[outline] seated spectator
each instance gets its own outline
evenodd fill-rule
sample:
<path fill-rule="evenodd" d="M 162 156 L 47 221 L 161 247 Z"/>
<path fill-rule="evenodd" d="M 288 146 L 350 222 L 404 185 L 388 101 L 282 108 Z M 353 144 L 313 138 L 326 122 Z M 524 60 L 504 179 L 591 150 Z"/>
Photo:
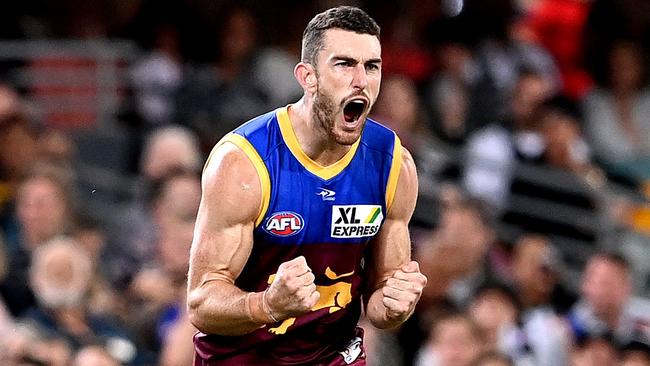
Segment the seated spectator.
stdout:
<path fill-rule="evenodd" d="M 189 127 L 199 136 L 202 151 L 207 152 L 219 141 L 221 137 L 254 116 L 263 113 L 269 108 L 268 97 L 263 91 L 269 86 L 260 86 L 255 78 L 257 73 L 254 69 L 258 56 L 256 52 L 257 38 L 257 19 L 245 6 L 235 5 L 229 9 L 222 9 L 223 19 L 216 23 L 220 29 L 216 30 L 218 42 L 217 47 L 219 54 L 212 63 L 189 67 L 176 99 L 176 111 L 175 122 Z"/>
<path fill-rule="evenodd" d="M 472 126 L 472 122 L 477 122 L 470 116 L 471 94 L 477 76 L 470 49 L 457 40 L 445 40 L 439 47 L 437 53 L 441 69 L 436 73 L 426 96 L 426 104 L 432 116 L 432 120 L 430 126 L 436 138 L 442 142 L 454 145 L 461 145 L 476 126 Z"/>
<path fill-rule="evenodd" d="M 544 141 L 533 118 L 534 113 L 541 104 L 549 97 L 552 89 L 549 83 L 542 75 L 531 72 L 522 72 L 519 76 L 509 101 L 509 113 L 503 120 L 492 123 L 470 135 L 465 148 L 465 162 L 462 177 L 463 186 L 471 196 L 482 200 L 498 210 L 503 209 L 509 195 L 509 190 L 514 168 L 516 161 L 537 162 L 541 159 L 544 149 Z"/>
<path fill-rule="evenodd" d="M 509 356 L 517 363 L 534 362 L 534 357 L 529 338 L 520 325 L 520 306 L 514 293 L 507 287 L 498 283 L 486 283 L 477 289 L 469 306 L 468 311 L 469 315 L 476 323 L 484 335 L 484 350 L 500 352 Z"/>
<path fill-rule="evenodd" d="M 578 340 L 591 337 L 611 337 L 616 346 L 623 346 L 629 343 L 638 336 L 638 332 L 650 323 L 650 300 L 634 297 L 632 293 L 632 281 L 628 262 L 621 255 L 605 252 L 594 255 L 590 258 L 584 271 L 581 287 L 581 297 L 568 316 L 575 336 Z"/>
<path fill-rule="evenodd" d="M 167 176 L 158 183 L 153 191 L 152 214 L 156 229 L 155 256 L 135 273 L 129 287 L 130 300 L 137 310 L 129 313 L 129 323 L 139 338 L 145 340 L 143 346 L 157 355 L 161 351 L 163 357 L 170 359 L 176 358 L 175 364 L 188 364 L 192 361 L 193 347 L 191 339 L 195 329 L 188 321 L 185 304 L 186 278 L 189 265 L 189 251 L 193 236 L 194 224 L 201 195 L 201 188 L 199 175 L 189 172 L 179 172 Z M 179 335 L 188 336 L 184 338 Z"/>
<path fill-rule="evenodd" d="M 576 298 L 575 294 L 569 292 L 562 283 L 561 272 L 563 268 L 562 260 L 559 254 L 547 237 L 534 234 L 525 234 L 518 238 L 514 245 L 512 257 L 512 284 L 525 311 L 539 309 L 547 309 L 554 313 L 563 314 L 569 310 Z"/>
<path fill-rule="evenodd" d="M 117 320 L 109 314 L 95 315 L 90 312 L 88 306 L 88 295 L 92 284 L 94 269 L 90 256 L 73 240 L 68 238 L 58 238 L 44 244 L 34 251 L 29 274 L 29 280 L 39 304 L 25 313 L 25 318 L 34 321 L 47 331 L 66 339 L 75 351 L 88 344 L 104 344 L 111 349 L 111 345 L 119 344 L 119 347 L 114 347 L 114 357 L 122 362 L 130 362 L 135 359 L 137 351 L 133 343 L 126 334 L 125 330 L 119 327 Z"/>
<path fill-rule="evenodd" d="M 9 309 L 14 316 L 18 316 L 28 308 L 34 305 L 34 299 L 26 280 L 32 251 L 36 249 L 46 242 L 60 235 L 65 234 L 72 225 L 73 215 L 70 178 L 67 171 L 63 170 L 56 166 L 45 164 L 32 166 L 32 173 L 22 180 L 17 189 L 15 215 L 19 230 L 18 242 L 11 243 L 7 246 L 8 266 L 7 276 L 0 286 L 0 292 L 5 300 Z"/>
<path fill-rule="evenodd" d="M 650 114 L 650 90 L 647 86 L 647 77 L 645 56 L 640 45 L 626 41 L 617 41 L 611 48 L 608 55 L 609 67 L 606 79 L 600 81 L 600 85 L 584 99 L 585 132 L 598 160 L 603 163 L 608 172 L 636 184 L 650 179 L 650 126 L 647 122 Z"/>
<path fill-rule="evenodd" d="M 571 172 L 589 179 L 589 174 L 594 173 L 591 161 L 591 151 L 583 137 L 580 125 L 581 117 L 574 103 L 562 96 L 557 96 L 548 100 L 539 107 L 535 117 L 538 122 L 539 130 L 544 142 L 545 147 L 543 155 L 543 163 L 549 166 Z"/>
<path fill-rule="evenodd" d="M 140 162 L 140 173 L 142 180 L 141 192 L 134 200 L 127 205 L 119 208 L 116 214 L 107 221 L 107 253 L 106 264 L 109 279 L 115 287 L 123 289 L 127 287 L 133 276 L 145 263 L 155 260 L 158 230 L 153 214 L 153 206 L 157 204 L 156 185 L 165 180 L 167 175 L 180 171 L 198 172 L 201 168 L 202 160 L 196 136 L 189 130 L 183 127 L 173 126 L 168 126 L 153 131 L 147 138 Z"/>
<path fill-rule="evenodd" d="M 435 304 L 450 302 L 460 308 L 467 304 L 474 290 L 486 275 L 486 255 L 494 238 L 494 232 L 477 202 L 458 197 L 459 201 L 444 202 L 437 228 L 428 237 L 417 243 L 413 255 L 420 264 L 422 271 L 429 279 L 420 300 L 424 309 Z"/>
<path fill-rule="evenodd" d="M 484 350 L 484 340 L 482 331 L 468 315 L 462 314 L 449 314 L 440 318 L 433 323 L 429 338 L 417 354 L 415 366 L 471 366 L 476 357 Z"/>
<path fill-rule="evenodd" d="M 191 131 L 183 127 L 177 126 L 166 126 L 152 131 L 147 137 L 144 146 L 140 163 L 140 173 L 146 181 L 154 181 L 163 177 L 170 172 L 181 169 L 192 171 L 198 171 L 201 169 L 202 159 L 198 139 Z"/>
<path fill-rule="evenodd" d="M 26 117 L 22 110 L 22 102 L 16 91 L 7 85 L 0 84 L 0 132 L 0 181 L 0 230 L 4 233 L 8 245 L 12 247 L 17 245 L 19 226 L 15 217 L 15 198 L 18 186 L 29 172 L 31 167 L 38 158 L 38 131 Z"/>
<path fill-rule="evenodd" d="M 565 311 L 569 309 L 573 296 L 567 295 L 560 283 L 560 259 L 548 239 L 539 235 L 524 235 L 515 243 L 512 264 L 513 286 L 519 302 L 522 306 L 521 317 L 521 328 L 527 339 L 536 365 L 543 366 L 564 365 L 568 363 L 568 352 L 571 340 L 570 328 L 560 316 Z"/>

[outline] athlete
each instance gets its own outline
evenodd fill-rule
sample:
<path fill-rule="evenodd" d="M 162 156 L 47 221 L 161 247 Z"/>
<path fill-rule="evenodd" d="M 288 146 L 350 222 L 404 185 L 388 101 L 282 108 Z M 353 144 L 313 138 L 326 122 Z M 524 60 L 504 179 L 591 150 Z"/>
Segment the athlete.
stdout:
<path fill-rule="evenodd" d="M 199 331 L 195 336 L 195 365 L 365 365 L 362 329 L 356 326 L 363 308 L 373 326 L 384 329 L 397 327 L 412 314 L 427 279 L 411 259 L 408 224 L 414 209 L 418 187 L 414 162 L 394 132 L 366 117 L 379 93 L 381 74 L 381 50 L 378 25 L 359 8 L 343 6 L 327 10 L 312 18 L 303 34 L 301 62 L 296 65 L 293 73 L 305 92 L 298 102 L 253 119 L 224 137 L 212 151 L 203 174 L 203 191 L 191 250 L 188 289 L 189 318 Z"/>

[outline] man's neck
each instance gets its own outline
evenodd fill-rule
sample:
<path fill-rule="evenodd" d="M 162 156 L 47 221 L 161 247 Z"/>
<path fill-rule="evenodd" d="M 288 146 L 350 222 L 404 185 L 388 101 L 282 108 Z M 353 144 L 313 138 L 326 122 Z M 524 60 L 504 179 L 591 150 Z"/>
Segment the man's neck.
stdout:
<path fill-rule="evenodd" d="M 307 97 L 303 97 L 288 109 L 289 118 L 300 147 L 306 155 L 314 161 L 322 166 L 328 166 L 338 161 L 350 150 L 351 146 L 342 145 L 333 140 L 328 133 L 315 119 L 313 112 L 311 99 Z"/>

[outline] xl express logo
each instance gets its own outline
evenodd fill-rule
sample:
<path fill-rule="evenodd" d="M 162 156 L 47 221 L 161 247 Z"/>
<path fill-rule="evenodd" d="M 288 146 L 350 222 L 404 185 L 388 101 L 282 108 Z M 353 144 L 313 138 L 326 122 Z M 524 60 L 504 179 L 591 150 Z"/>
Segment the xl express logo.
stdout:
<path fill-rule="evenodd" d="M 277 212 L 271 215 L 267 220 L 264 226 L 265 230 L 270 233 L 277 236 L 282 236 L 282 237 L 294 235 L 301 231 L 304 226 L 304 220 L 299 214 L 289 211 L 285 211 L 281 212 Z"/>
<path fill-rule="evenodd" d="M 334 205 L 332 208 L 332 213 L 331 236 L 335 238 L 352 238 L 369 237 L 373 236 L 378 232 L 383 219 L 382 207 L 378 205 Z"/>

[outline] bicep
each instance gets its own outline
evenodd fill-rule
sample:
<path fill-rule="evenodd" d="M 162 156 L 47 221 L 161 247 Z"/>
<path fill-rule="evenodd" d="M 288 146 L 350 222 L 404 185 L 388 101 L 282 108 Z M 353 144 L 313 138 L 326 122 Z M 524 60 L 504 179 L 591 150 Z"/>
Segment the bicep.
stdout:
<path fill-rule="evenodd" d="M 418 186 L 417 175 L 413 159 L 408 151 L 403 148 L 401 166 L 393 202 L 380 231 L 373 240 L 371 258 L 372 265 L 370 269 L 373 277 L 373 286 L 377 287 L 391 276 L 393 272 L 411 260 L 411 245 L 408 225 L 415 208 Z"/>
<path fill-rule="evenodd" d="M 203 191 L 195 226 L 194 235 L 190 253 L 189 291 L 214 280 L 224 280 L 232 283 L 240 274 L 252 249 L 255 220 L 259 211 L 261 190 L 258 176 L 251 162 L 237 147 L 229 143 L 224 143 L 213 153 L 203 174 L 202 186 Z"/>

